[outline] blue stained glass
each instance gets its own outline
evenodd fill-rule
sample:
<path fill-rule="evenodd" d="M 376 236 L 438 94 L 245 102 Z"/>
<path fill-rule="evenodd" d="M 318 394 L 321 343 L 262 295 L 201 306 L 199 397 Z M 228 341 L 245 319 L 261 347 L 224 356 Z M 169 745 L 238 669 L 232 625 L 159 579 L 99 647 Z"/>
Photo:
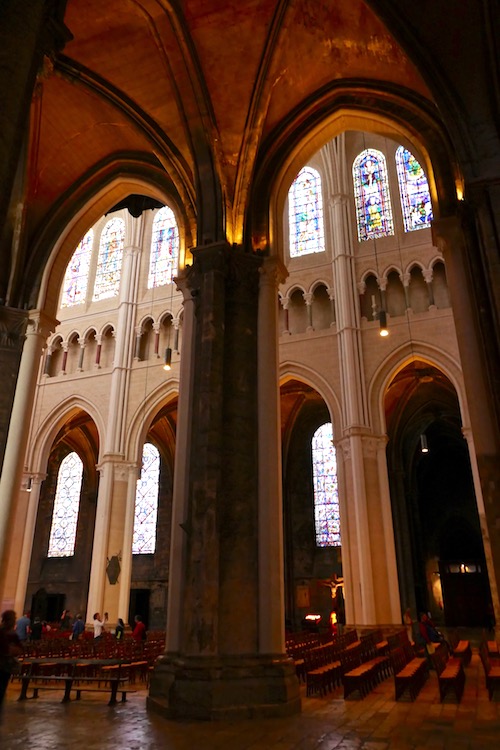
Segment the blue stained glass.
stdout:
<path fill-rule="evenodd" d="M 156 544 L 156 533 L 160 467 L 160 455 L 158 450 L 152 443 L 144 443 L 141 476 L 137 483 L 133 537 L 132 550 L 133 554 L 151 554 L 155 552 Z"/>
<path fill-rule="evenodd" d="M 394 234 L 390 195 L 385 157 L 380 151 L 373 149 L 366 149 L 356 157 L 353 166 L 353 176 L 356 211 L 356 218 L 359 241 L 369 240 Z"/>
<path fill-rule="evenodd" d="M 83 464 L 77 453 L 73 452 L 65 457 L 59 468 L 49 542 L 48 557 L 64 557 L 74 555 L 79 507 L 83 472 Z"/>
<path fill-rule="evenodd" d="M 300 257 L 308 254 L 321 252 L 325 251 L 323 217 L 323 209 L 320 174 L 310 167 L 304 167 L 299 173 L 292 184 L 288 195 L 289 207 L 290 257 Z"/>
<path fill-rule="evenodd" d="M 94 289 L 93 300 L 95 301 L 112 297 L 117 295 L 119 290 L 124 244 L 125 226 L 122 219 L 116 218 L 108 222 L 104 228 L 101 236 Z"/>
<path fill-rule="evenodd" d="M 411 153 L 401 145 L 396 151 L 396 162 L 405 231 L 407 232 L 429 227 L 433 218 L 432 207 L 427 179 L 421 165 Z"/>
<path fill-rule="evenodd" d="M 340 517 L 338 491 L 336 451 L 333 445 L 333 431 L 331 423 L 326 423 L 317 429 L 312 438 L 312 459 L 316 541 L 316 545 L 321 547 L 332 546 L 341 546 L 340 525 Z"/>
<path fill-rule="evenodd" d="M 77 247 L 67 267 L 63 283 L 63 289 L 61 301 L 61 308 L 68 307 L 85 302 L 89 270 L 93 241 L 93 230 L 91 229 L 86 234 Z"/>
<path fill-rule="evenodd" d="M 166 205 L 157 212 L 153 224 L 150 263 L 148 278 L 148 289 L 171 283 L 177 270 L 179 253 L 179 234 L 174 212 Z"/>

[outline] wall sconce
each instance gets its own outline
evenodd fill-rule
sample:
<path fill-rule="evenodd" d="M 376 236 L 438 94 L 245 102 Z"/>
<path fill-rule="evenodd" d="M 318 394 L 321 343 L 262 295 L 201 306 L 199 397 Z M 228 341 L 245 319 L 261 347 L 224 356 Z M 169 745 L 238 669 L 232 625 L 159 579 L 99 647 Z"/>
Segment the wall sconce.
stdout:
<path fill-rule="evenodd" d="M 33 481 L 31 476 L 29 477 L 28 477 L 26 485 L 26 492 L 30 492 L 32 491 L 32 487 Z"/>
<path fill-rule="evenodd" d="M 165 356 L 163 370 L 167 371 L 171 370 L 171 366 L 172 350 L 170 347 L 167 347 L 165 352 Z"/>
<path fill-rule="evenodd" d="M 378 314 L 379 323 L 380 325 L 380 329 L 379 333 L 381 337 L 388 337 L 389 333 L 387 326 L 387 319 L 385 310 L 380 310 Z"/>
<path fill-rule="evenodd" d="M 421 452 L 424 453 L 428 453 L 429 451 L 426 435 L 425 434 L 421 434 L 420 438 L 421 446 Z"/>

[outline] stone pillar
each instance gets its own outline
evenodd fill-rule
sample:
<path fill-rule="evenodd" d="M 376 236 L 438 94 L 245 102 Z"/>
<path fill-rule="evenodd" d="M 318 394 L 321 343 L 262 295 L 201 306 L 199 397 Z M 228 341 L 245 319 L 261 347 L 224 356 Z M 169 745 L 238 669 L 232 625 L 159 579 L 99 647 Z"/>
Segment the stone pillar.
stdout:
<path fill-rule="evenodd" d="M 12 408 L 18 374 L 25 337 L 25 331 L 27 323 L 27 312 L 11 308 L 0 307 L 0 370 L 2 374 L 2 385 L 0 392 L 0 470 L 3 463 Z"/>
<path fill-rule="evenodd" d="M 125 517 L 129 503 L 128 481 L 129 463 L 124 461 L 125 439 L 125 424 L 130 372 L 134 350 L 134 333 L 141 240 L 143 228 L 143 218 L 129 220 L 128 233 L 133 242 L 125 248 L 116 335 L 116 344 L 110 392 L 108 417 L 101 462 L 98 469 L 101 473 L 97 506 L 88 600 L 87 619 L 91 618 L 94 612 L 108 611 L 110 619 L 114 622 L 118 616 L 118 609 L 123 600 L 120 594 L 121 585 L 110 584 L 106 571 L 108 562 L 112 557 L 122 557 L 125 525 L 131 523 Z"/>
<path fill-rule="evenodd" d="M 399 276 L 403 286 L 404 292 L 406 309 L 411 309 L 411 304 L 409 292 L 409 287 L 411 279 L 411 273 L 401 273 Z"/>
<path fill-rule="evenodd" d="M 153 324 L 154 338 L 154 354 L 156 358 L 160 357 L 159 351 L 160 331 L 160 327 L 158 323 Z"/>
<path fill-rule="evenodd" d="M 308 325 L 305 331 L 310 332 L 314 331 L 312 315 L 312 305 L 314 297 L 313 293 L 304 293 L 303 296 L 306 305 Z"/>
<path fill-rule="evenodd" d="M 401 602 L 398 579 L 394 528 L 388 474 L 388 468 L 386 450 L 388 438 L 384 435 L 373 439 L 375 444 L 381 513 L 381 518 L 383 529 L 383 540 L 384 556 L 386 563 L 386 569 L 382 586 L 387 590 L 388 600 L 388 610 L 390 614 L 390 621 L 397 624 L 400 620 L 401 614 Z"/>
<path fill-rule="evenodd" d="M 130 597 L 130 588 L 132 569 L 132 552 L 133 536 L 135 516 L 135 504 L 136 500 L 138 475 L 140 471 L 140 466 L 129 464 L 127 468 L 127 486 L 126 505 L 122 514 L 124 522 L 123 529 L 123 539 L 121 545 L 121 570 L 119 580 L 119 596 L 117 616 L 122 618 L 126 624 L 128 620 Z"/>
<path fill-rule="evenodd" d="M 10 586 L 8 596 L 5 587 L 6 566 L 9 554 L 14 509 L 20 488 L 23 471 L 23 466 L 29 432 L 29 427 L 42 351 L 51 328 L 55 327 L 56 321 L 49 319 L 38 311 L 31 311 L 28 315 L 28 325 L 19 370 L 10 420 L 0 483 L 0 597 L 5 605 L 12 601 L 15 589 Z M 10 329 L 0 339 L 0 347 L 11 339 L 13 350 L 19 345 L 26 322 L 26 315 L 14 310 L 11 324 L 17 325 L 17 331 Z"/>
<path fill-rule="evenodd" d="M 87 625 L 92 626 L 92 617 L 95 612 L 102 614 L 106 609 L 104 600 L 105 580 L 105 573 L 107 562 L 108 543 L 114 478 L 114 463 L 112 457 L 107 457 L 100 465 L 96 467 L 100 474 L 93 544 L 86 619 Z"/>
<path fill-rule="evenodd" d="M 31 492 L 25 491 L 25 497 L 20 500 L 25 508 L 18 508 L 16 515 L 16 525 L 22 529 L 22 533 L 14 534 L 13 538 L 18 541 L 18 547 L 21 551 L 20 556 L 10 555 L 9 564 L 15 563 L 17 582 L 15 590 L 14 608 L 16 612 L 21 613 L 25 608 L 25 602 L 33 544 L 41 485 L 47 474 L 39 474 L 31 477 Z M 12 578 L 9 569 L 8 578 Z"/>
<path fill-rule="evenodd" d="M 96 337 L 96 342 L 97 344 L 96 349 L 95 364 L 94 362 L 95 369 L 100 369 L 101 365 L 100 364 L 102 348 L 102 334 L 97 334 Z"/>
<path fill-rule="evenodd" d="M 68 354 L 68 348 L 69 346 L 67 342 L 62 344 L 63 352 L 61 368 L 61 373 L 65 375 L 66 373 L 67 362 Z"/>
<path fill-rule="evenodd" d="M 284 566 L 280 407 L 278 364 L 278 286 L 285 281 L 288 274 L 284 266 L 275 258 L 267 258 L 261 266 L 258 317 L 258 415 L 259 517 L 258 535 L 259 541 L 259 651 L 263 654 L 285 654 L 284 629 Z"/>
<path fill-rule="evenodd" d="M 336 323 L 335 299 L 335 289 L 330 287 L 326 289 L 330 301 L 331 313 L 331 318 L 330 327 L 335 327 Z"/>
<path fill-rule="evenodd" d="M 258 336 L 259 270 L 263 260 L 222 243 L 193 250 L 194 263 L 188 279 L 196 307 L 193 346 L 184 347 L 183 358 L 190 355 L 192 379 L 188 399 L 190 424 L 178 424 L 178 439 L 182 448 L 187 447 L 181 468 L 176 457 L 171 572 L 179 564 L 175 556 L 181 553 L 182 569 L 172 577 L 176 592 L 169 591 L 169 605 L 177 598 L 173 611 L 179 619 L 173 625 L 177 636 L 168 638 L 168 646 L 177 645 L 179 651 L 161 657 L 152 678 L 147 707 L 172 717 L 210 719 L 267 715 L 285 715 L 300 709 L 298 684 L 292 663 L 282 654 L 262 654 L 260 648 L 277 647 L 274 608 L 283 608 L 280 601 L 272 603 L 271 626 L 262 626 L 260 586 L 269 586 L 269 581 L 259 581 L 259 574 L 276 553 L 265 548 L 276 534 L 258 542 L 261 507 L 259 496 L 264 481 L 259 470 L 259 422 L 256 398 L 262 394 L 263 380 L 259 381 Z M 182 550 L 175 538 L 178 516 L 175 507 L 179 499 L 184 508 Z M 177 498 L 179 468 L 186 473 L 183 497 Z M 179 434 L 182 426 L 190 431 L 188 442 Z M 184 384 L 181 379 L 180 409 Z"/>
<path fill-rule="evenodd" d="M 80 346 L 80 349 L 78 363 L 77 369 L 79 373 L 83 371 L 84 357 L 86 342 L 84 338 L 80 338 L 79 337 L 78 342 Z"/>
<path fill-rule="evenodd" d="M 429 297 L 429 307 L 433 307 L 435 304 L 433 286 L 432 287 L 433 277 L 433 269 L 423 269 L 423 277 L 426 283 Z"/>
<path fill-rule="evenodd" d="M 48 376 L 50 375 L 51 365 L 52 353 L 52 349 L 49 347 L 46 353 L 45 358 L 43 373 L 44 376 Z"/>
<path fill-rule="evenodd" d="M 290 335 L 289 324 L 289 313 L 290 297 L 284 297 L 280 299 L 282 307 L 284 311 L 284 327 L 283 334 Z"/>
<path fill-rule="evenodd" d="M 179 340 L 180 326 L 180 322 L 179 318 L 177 318 L 173 321 L 174 331 L 174 335 L 173 350 L 178 354 L 180 353 L 179 348 Z"/>
<path fill-rule="evenodd" d="M 198 291 L 192 267 L 189 266 L 177 275 L 175 282 L 183 294 L 183 354 L 180 360 L 178 408 L 175 457 L 174 462 L 172 524 L 168 595 L 168 625 L 166 635 L 166 654 L 178 654 L 182 648 L 181 640 L 183 624 L 183 587 L 186 574 L 186 535 L 188 531 L 190 450 L 194 400 L 194 376 L 196 333 L 195 300 Z"/>
<path fill-rule="evenodd" d="M 330 194 L 327 205 L 331 232 L 333 277 L 335 293 L 337 337 L 339 352 L 339 360 L 342 364 L 341 385 L 342 424 L 334 426 L 335 443 L 341 448 L 343 456 L 343 478 L 345 498 L 341 500 L 341 522 L 343 569 L 346 560 L 345 581 L 347 621 L 359 624 L 371 624 L 392 619 L 394 612 L 386 591 L 381 589 L 377 573 L 377 562 L 382 550 L 375 547 L 373 529 L 377 527 L 384 536 L 387 523 L 381 525 L 380 510 L 390 502 L 388 487 L 382 488 L 369 420 L 361 331 L 359 301 L 349 207 L 349 187 L 346 176 L 349 172 L 345 148 L 345 135 L 340 135 L 323 147 L 320 151 L 325 170 L 325 185 Z M 385 544 L 383 567 L 390 570 L 391 581 L 395 579 L 395 559 L 385 556 Z M 382 489 L 388 494 L 384 499 L 381 495 Z M 382 304 L 385 310 L 385 294 Z M 398 611 L 397 622 L 401 619 Z"/>

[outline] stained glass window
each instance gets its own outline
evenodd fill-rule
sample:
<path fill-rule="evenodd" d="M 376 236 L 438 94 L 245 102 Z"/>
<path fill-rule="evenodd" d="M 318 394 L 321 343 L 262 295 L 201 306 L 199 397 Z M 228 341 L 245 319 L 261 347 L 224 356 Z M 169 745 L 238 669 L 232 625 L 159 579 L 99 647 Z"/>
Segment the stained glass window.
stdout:
<path fill-rule="evenodd" d="M 374 149 L 366 149 L 356 157 L 353 166 L 353 173 L 357 228 L 359 241 L 374 239 L 394 234 L 390 196 L 385 156 L 379 151 Z"/>
<path fill-rule="evenodd" d="M 83 470 L 83 464 L 77 453 L 73 452 L 65 457 L 59 467 L 49 542 L 48 557 L 66 557 L 74 554 Z"/>
<path fill-rule="evenodd" d="M 411 153 L 401 145 L 396 151 L 396 161 L 405 232 L 407 232 L 429 227 L 433 217 L 432 207 L 427 179 L 421 165 Z"/>
<path fill-rule="evenodd" d="M 331 423 L 325 423 L 317 429 L 312 438 L 312 457 L 316 542 L 318 547 L 335 546 L 341 546 L 340 519 L 337 474 L 336 450 L 333 444 L 333 432 Z"/>
<path fill-rule="evenodd" d="M 293 182 L 288 194 L 289 208 L 290 257 L 300 257 L 308 254 L 321 252 L 325 251 L 323 219 L 323 208 L 321 188 L 321 178 L 317 171 L 309 167 L 303 167 Z"/>
<path fill-rule="evenodd" d="M 155 552 L 156 542 L 156 532 L 160 466 L 160 455 L 158 450 L 152 443 L 144 443 L 141 476 L 137 483 L 132 550 L 133 554 L 146 554 Z"/>
<path fill-rule="evenodd" d="M 115 296 L 119 293 L 119 288 L 123 253 L 125 226 L 123 220 L 115 217 L 106 224 L 101 235 L 93 298 L 94 301 L 101 300 Z"/>
<path fill-rule="evenodd" d="M 68 307 L 85 302 L 86 298 L 86 292 L 93 241 L 93 230 L 91 229 L 86 234 L 77 247 L 67 267 L 62 290 L 61 307 Z"/>
<path fill-rule="evenodd" d="M 179 234 L 174 212 L 168 206 L 164 206 L 156 214 L 153 225 L 150 261 L 148 280 L 148 288 L 156 287 L 171 283 L 177 270 L 179 251 Z"/>

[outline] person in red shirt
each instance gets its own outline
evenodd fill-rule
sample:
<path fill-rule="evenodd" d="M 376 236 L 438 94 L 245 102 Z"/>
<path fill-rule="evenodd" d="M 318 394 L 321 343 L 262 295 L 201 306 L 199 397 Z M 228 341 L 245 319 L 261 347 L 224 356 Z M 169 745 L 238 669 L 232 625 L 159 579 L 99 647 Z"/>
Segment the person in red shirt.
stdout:
<path fill-rule="evenodd" d="M 132 635 L 133 639 L 137 642 L 143 642 L 146 638 L 146 629 L 145 625 L 142 621 L 141 615 L 136 615 L 134 619 L 135 619 L 135 626 Z"/>

